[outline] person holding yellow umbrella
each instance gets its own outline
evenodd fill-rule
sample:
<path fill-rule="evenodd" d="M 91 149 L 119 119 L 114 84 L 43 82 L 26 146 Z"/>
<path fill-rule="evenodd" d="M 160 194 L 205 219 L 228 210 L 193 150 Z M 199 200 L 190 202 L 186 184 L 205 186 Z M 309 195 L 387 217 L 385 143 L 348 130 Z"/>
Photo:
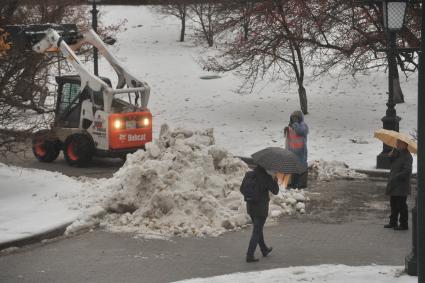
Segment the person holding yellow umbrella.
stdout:
<path fill-rule="evenodd" d="M 389 224 L 384 225 L 385 228 L 392 228 L 395 230 L 408 230 L 408 214 L 407 197 L 411 192 L 411 185 L 410 180 L 412 172 L 412 161 L 413 159 L 411 153 L 417 153 L 417 144 L 406 135 L 393 131 L 381 129 L 376 131 L 374 136 L 393 148 L 394 149 L 390 152 L 391 160 L 391 166 L 390 173 L 386 189 L 386 194 L 390 196 L 390 202 L 391 212 Z"/>

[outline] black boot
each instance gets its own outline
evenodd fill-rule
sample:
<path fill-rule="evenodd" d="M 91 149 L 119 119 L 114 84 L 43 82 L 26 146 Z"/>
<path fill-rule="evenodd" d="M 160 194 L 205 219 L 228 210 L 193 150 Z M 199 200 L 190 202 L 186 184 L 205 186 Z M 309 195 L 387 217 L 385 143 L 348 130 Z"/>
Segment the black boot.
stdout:
<path fill-rule="evenodd" d="M 251 256 L 247 255 L 246 258 L 246 262 L 257 262 L 260 260 L 258 259 L 253 256 Z"/>
<path fill-rule="evenodd" d="M 394 230 L 398 230 L 399 231 L 404 230 L 408 230 L 408 225 L 402 225 L 394 227 Z"/>
<path fill-rule="evenodd" d="M 267 248 L 265 252 L 262 252 L 263 256 L 263 257 L 267 257 L 273 249 L 274 248 L 270 247 L 268 248 Z"/>
<path fill-rule="evenodd" d="M 398 226 L 395 224 L 390 223 L 385 225 L 384 224 L 384 228 L 394 228 L 394 229 Z"/>

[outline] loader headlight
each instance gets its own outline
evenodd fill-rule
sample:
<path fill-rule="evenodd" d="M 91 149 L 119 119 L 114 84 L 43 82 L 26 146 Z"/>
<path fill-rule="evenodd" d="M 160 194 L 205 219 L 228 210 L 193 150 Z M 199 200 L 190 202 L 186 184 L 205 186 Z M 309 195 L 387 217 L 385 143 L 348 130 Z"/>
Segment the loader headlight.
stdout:
<path fill-rule="evenodd" d="M 150 125 L 150 119 L 148 118 L 143 118 L 142 121 L 142 125 L 146 127 Z"/>
<path fill-rule="evenodd" d="M 114 120 L 113 125 L 114 129 L 121 129 L 123 126 L 123 122 L 121 120 L 117 119 L 118 120 Z"/>

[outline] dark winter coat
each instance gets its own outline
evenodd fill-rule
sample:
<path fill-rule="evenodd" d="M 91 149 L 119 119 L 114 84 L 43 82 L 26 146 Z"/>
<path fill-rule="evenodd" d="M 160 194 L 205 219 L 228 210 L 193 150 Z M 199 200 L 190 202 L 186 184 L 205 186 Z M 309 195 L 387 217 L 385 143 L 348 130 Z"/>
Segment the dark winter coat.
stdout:
<path fill-rule="evenodd" d="M 268 215 L 270 197 L 269 196 L 269 192 L 271 192 L 275 195 L 277 195 L 279 191 L 279 187 L 277 182 L 261 167 L 257 166 L 254 170 L 256 179 L 261 190 L 260 196 L 260 200 L 256 202 L 247 202 L 247 210 L 248 214 L 252 217 L 267 217 Z"/>
<path fill-rule="evenodd" d="M 400 151 L 399 150 L 395 150 L 392 161 L 390 174 L 386 190 L 386 194 L 392 196 L 406 196 L 410 194 L 411 190 L 410 178 L 412 173 L 412 156 L 408 150 L 404 150 Z"/>

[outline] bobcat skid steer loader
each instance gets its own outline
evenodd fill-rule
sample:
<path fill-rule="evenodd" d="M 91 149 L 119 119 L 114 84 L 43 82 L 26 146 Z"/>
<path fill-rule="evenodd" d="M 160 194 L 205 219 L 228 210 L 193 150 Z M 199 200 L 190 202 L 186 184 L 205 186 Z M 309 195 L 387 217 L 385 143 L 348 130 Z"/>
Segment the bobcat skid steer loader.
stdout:
<path fill-rule="evenodd" d="M 53 162 L 62 150 L 68 164 L 74 166 L 85 166 L 93 156 L 116 157 L 125 158 L 126 154 L 144 148 L 145 144 L 152 140 L 152 115 L 147 106 L 149 98 L 150 89 L 147 83 L 139 80 L 128 72 L 107 49 L 104 43 L 95 32 L 91 30 L 81 34 L 73 24 L 57 25 L 8 26 L 6 30 L 10 35 L 13 43 L 24 45 L 39 53 L 54 52 L 60 52 L 77 73 L 76 75 L 66 75 L 56 77 L 57 87 L 57 101 L 55 111 L 55 119 L 50 129 L 40 131 L 34 134 L 32 141 L 33 153 L 40 162 Z M 114 69 L 118 77 L 118 84 L 114 89 L 108 78 L 98 77 L 88 71 L 83 65 L 74 52 L 87 43 L 97 48 Z"/>

